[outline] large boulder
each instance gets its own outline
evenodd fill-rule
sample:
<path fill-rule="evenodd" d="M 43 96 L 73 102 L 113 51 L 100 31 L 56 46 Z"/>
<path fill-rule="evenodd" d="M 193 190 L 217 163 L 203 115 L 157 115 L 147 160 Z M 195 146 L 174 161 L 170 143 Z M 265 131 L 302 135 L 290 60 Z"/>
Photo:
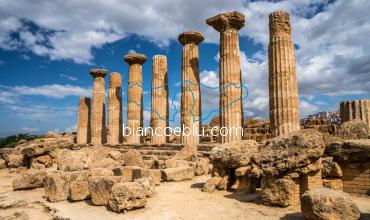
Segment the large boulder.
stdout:
<path fill-rule="evenodd" d="M 211 163 L 216 167 L 219 167 L 225 169 L 235 169 L 242 166 L 246 166 L 250 162 L 250 158 L 258 151 L 258 143 L 254 141 L 250 140 L 243 140 L 241 141 L 228 143 L 213 147 L 211 152 L 210 159 Z"/>
<path fill-rule="evenodd" d="M 7 168 L 7 165 L 5 160 L 1 158 L 0 159 L 0 169 L 4 169 Z"/>
<path fill-rule="evenodd" d="M 349 195 L 340 191 L 323 188 L 315 188 L 317 189 L 310 190 L 304 193 L 301 197 L 301 210 L 304 217 L 309 220 L 331 220 L 335 219 L 350 220 L 356 220 L 360 218 L 360 212 L 356 204 L 350 199 Z"/>
<path fill-rule="evenodd" d="M 306 173 L 310 172 L 309 165 L 316 163 L 324 153 L 325 147 L 322 134 L 317 131 L 308 129 L 296 132 L 286 137 L 278 137 L 272 139 L 264 145 L 260 146 L 258 153 L 254 154 L 252 159 L 254 164 L 255 164 L 263 171 L 263 175 L 268 176 L 284 176 L 293 172 L 301 173 L 302 172 Z M 318 166 L 312 166 L 312 169 L 318 169 Z"/>
<path fill-rule="evenodd" d="M 95 177 L 90 177 L 88 180 L 88 186 L 91 197 L 91 200 L 93 204 L 98 206 L 107 205 L 108 203 L 109 198 L 111 197 L 111 193 L 113 185 L 121 181 L 121 177 L 117 176 L 93 176 Z"/>
<path fill-rule="evenodd" d="M 21 154 L 11 154 L 6 158 L 5 158 L 7 161 L 7 166 L 10 168 L 16 168 L 21 167 L 25 165 L 25 161 L 24 161 L 25 159 L 23 155 Z"/>
<path fill-rule="evenodd" d="M 370 159 L 370 139 L 361 139 L 359 140 L 351 140 L 337 141 L 333 142 L 326 147 L 325 153 L 333 157 L 334 161 L 343 162 L 351 162 L 355 163 L 364 162 L 368 162 Z"/>
<path fill-rule="evenodd" d="M 322 158 L 322 177 L 341 177 L 343 176 L 342 171 L 339 165 L 335 162 L 334 162 L 332 157 Z"/>
<path fill-rule="evenodd" d="M 162 170 L 162 175 L 164 180 L 169 181 L 177 181 L 188 180 L 193 178 L 195 174 L 194 175 L 194 170 L 192 167 L 186 166 L 188 167 L 183 167 L 167 168 Z"/>
<path fill-rule="evenodd" d="M 86 167 L 90 169 L 95 168 L 113 168 L 113 167 L 121 165 L 123 161 L 123 157 L 121 153 L 111 148 L 107 147 L 97 146 L 93 146 L 95 147 L 89 147 L 81 149 L 81 151 L 85 151 L 87 155 L 86 163 Z"/>
<path fill-rule="evenodd" d="M 51 167 L 53 162 L 52 163 L 52 159 L 50 155 L 43 155 L 32 158 L 31 167 L 37 169 L 43 169 Z"/>
<path fill-rule="evenodd" d="M 141 172 L 142 168 L 138 166 L 124 166 L 120 167 L 115 167 L 113 170 L 114 175 L 116 176 L 120 176 L 122 180 L 127 181 L 133 181 L 136 179 L 141 178 Z"/>
<path fill-rule="evenodd" d="M 216 176 L 214 176 L 207 180 L 202 189 L 203 192 L 210 192 L 210 193 L 214 191 L 215 191 L 216 187 L 221 183 L 222 179 L 222 177 Z"/>
<path fill-rule="evenodd" d="M 51 202 L 57 202 L 65 200 L 67 200 L 69 195 L 69 182 L 70 178 L 69 173 L 68 173 L 61 171 L 54 171 L 47 173 L 47 174 L 44 180 L 44 187 L 46 199 Z"/>
<path fill-rule="evenodd" d="M 88 186 L 88 180 L 91 174 L 89 170 L 85 170 L 81 171 L 75 171 L 70 173 L 69 193 L 69 199 L 73 201 L 78 201 L 86 199 L 90 197 L 90 194 Z"/>
<path fill-rule="evenodd" d="M 195 162 L 196 167 L 195 168 L 195 175 L 200 176 L 198 175 L 208 174 L 209 168 L 209 159 L 207 158 L 196 158 L 194 162 Z"/>
<path fill-rule="evenodd" d="M 285 207 L 297 204 L 299 199 L 299 186 L 294 180 L 289 177 L 279 178 L 272 178 L 268 177 L 262 179 L 261 183 L 262 193 L 261 198 L 264 204 L 269 205 Z"/>
<path fill-rule="evenodd" d="M 338 136 L 343 139 L 367 139 L 369 134 L 368 133 L 368 125 L 363 121 L 358 119 L 354 119 L 356 120 L 353 120 L 342 123 L 338 130 Z"/>
<path fill-rule="evenodd" d="M 18 175 L 18 176 L 13 179 L 12 185 L 14 190 L 23 190 L 28 189 L 41 188 L 44 186 L 44 182 L 43 182 L 46 176 L 46 171 L 42 170 L 34 170 L 30 169 Z"/>
<path fill-rule="evenodd" d="M 129 149 L 124 155 L 124 162 L 126 166 L 143 166 L 143 160 L 141 154 L 138 150 L 133 149 Z"/>
<path fill-rule="evenodd" d="M 26 157 L 31 158 L 36 156 L 49 154 L 49 155 L 54 151 L 58 149 L 63 149 L 71 147 L 73 144 L 73 139 L 67 138 L 44 138 L 42 139 L 36 139 L 29 142 L 18 145 L 16 147 L 20 149 L 21 153 Z"/>
<path fill-rule="evenodd" d="M 81 150 L 75 150 L 63 149 L 58 152 L 57 160 L 58 170 L 67 171 L 80 171 L 85 169 L 85 165 L 87 160 L 87 154 L 85 151 Z"/>
<path fill-rule="evenodd" d="M 145 207 L 147 201 L 143 185 L 137 182 L 121 182 L 123 183 L 118 183 L 113 185 L 111 192 L 111 197 L 109 200 L 108 204 L 110 208 L 114 211 L 119 212 L 123 212 L 129 210 L 137 209 L 140 208 Z"/>

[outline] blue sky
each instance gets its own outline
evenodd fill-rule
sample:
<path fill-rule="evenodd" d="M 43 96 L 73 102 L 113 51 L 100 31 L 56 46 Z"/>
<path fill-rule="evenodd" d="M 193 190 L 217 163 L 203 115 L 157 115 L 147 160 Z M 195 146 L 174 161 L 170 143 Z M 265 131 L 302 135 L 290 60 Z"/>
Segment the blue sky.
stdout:
<path fill-rule="evenodd" d="M 150 108 L 151 68 L 151 58 L 157 54 L 167 55 L 170 98 L 178 97 L 181 68 L 181 46 L 176 39 L 183 31 L 196 30 L 203 33 L 205 41 L 199 45 L 201 78 L 201 82 L 210 86 L 218 86 L 218 46 L 219 36 L 217 32 L 205 24 L 205 19 L 221 12 L 236 10 L 245 14 L 247 18 L 246 26 L 240 31 L 241 64 L 243 81 L 247 84 L 249 92 L 248 100 L 243 103 L 245 115 L 260 118 L 268 118 L 267 59 L 268 31 L 268 14 L 277 10 L 285 10 L 291 14 L 292 36 L 296 46 L 296 59 L 300 96 L 300 108 L 302 117 L 323 110 L 333 111 L 338 109 L 339 100 L 369 98 L 370 78 L 370 43 L 367 38 L 370 34 L 370 2 L 365 0 L 347 1 L 343 0 L 331 1 L 253 1 L 201 0 L 194 1 L 166 0 L 153 1 L 145 0 L 140 5 L 135 1 L 72 1 L 67 4 L 63 1 L 56 0 L 51 3 L 41 0 L 30 2 L 25 0 L 15 1 L 0 0 L 0 136 L 21 133 L 43 133 L 48 130 L 54 130 L 62 132 L 76 129 L 78 96 L 90 96 L 92 91 L 92 78 L 89 74 L 89 68 L 107 68 L 110 72 L 117 71 L 123 75 L 123 90 L 126 94 L 128 65 L 122 60 L 122 56 L 133 51 L 147 55 L 148 60 L 143 66 L 143 83 L 145 108 Z M 218 107 L 218 91 L 202 88 L 202 100 L 203 114 Z M 124 119 L 126 118 L 126 97 L 124 93 L 123 97 Z M 146 122 L 150 121 L 150 113 L 146 110 L 144 117 Z"/>

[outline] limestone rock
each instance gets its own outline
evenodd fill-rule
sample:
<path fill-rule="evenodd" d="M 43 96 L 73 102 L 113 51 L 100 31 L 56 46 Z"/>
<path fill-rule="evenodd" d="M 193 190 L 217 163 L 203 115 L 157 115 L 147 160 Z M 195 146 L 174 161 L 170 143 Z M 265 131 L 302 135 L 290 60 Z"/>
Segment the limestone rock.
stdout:
<path fill-rule="evenodd" d="M 143 160 L 141 154 L 138 150 L 133 149 L 129 149 L 124 155 L 124 159 L 126 167 L 127 166 L 142 166 Z"/>
<path fill-rule="evenodd" d="M 112 176 L 114 175 L 113 171 L 109 169 L 99 168 L 95 168 L 88 170 L 90 171 L 90 175 L 93 176 Z"/>
<path fill-rule="evenodd" d="M 327 177 L 341 177 L 343 176 L 342 171 L 340 167 L 337 163 L 333 161 L 333 158 L 329 157 L 327 158 L 323 158 L 322 161 L 323 168 L 322 169 L 322 175 L 324 178 Z"/>
<path fill-rule="evenodd" d="M 143 186 L 143 190 L 146 197 L 149 198 L 153 197 L 154 196 L 156 192 L 155 191 L 155 185 L 156 185 L 153 179 L 151 178 L 144 177 L 136 180 L 135 181 Z"/>
<path fill-rule="evenodd" d="M 214 191 L 221 181 L 222 179 L 222 177 L 214 176 L 207 180 L 202 189 L 203 192 L 210 192 L 210 193 Z"/>
<path fill-rule="evenodd" d="M 261 198 L 264 204 L 276 206 L 286 207 L 297 203 L 299 199 L 299 185 L 295 181 L 288 177 L 276 179 L 267 177 L 269 178 L 263 178 L 261 183 L 262 193 Z"/>
<path fill-rule="evenodd" d="M 343 183 L 341 179 L 323 179 L 323 186 L 330 189 L 337 190 L 343 190 Z"/>
<path fill-rule="evenodd" d="M 196 166 L 195 171 L 195 175 L 200 176 L 198 175 L 208 174 L 209 168 L 209 159 L 207 158 L 197 158 L 195 161 Z"/>
<path fill-rule="evenodd" d="M 67 171 L 79 171 L 85 169 L 85 166 L 87 158 L 87 154 L 85 151 L 79 150 L 73 150 L 63 149 L 58 152 L 57 159 L 58 170 Z"/>
<path fill-rule="evenodd" d="M 63 136 L 57 133 L 52 131 L 48 131 L 45 135 L 45 138 L 60 138 Z"/>
<path fill-rule="evenodd" d="M 88 186 L 88 180 L 91 174 L 89 170 L 86 170 L 82 171 L 75 171 L 70 173 L 69 193 L 69 199 L 73 201 L 78 201 L 86 199 L 90 197 L 90 194 Z"/>
<path fill-rule="evenodd" d="M 358 119 L 354 119 L 356 120 L 353 120 L 345 122 L 339 127 L 338 132 L 338 136 L 343 139 L 367 139 L 369 134 L 368 133 L 368 125 L 363 121 Z"/>
<path fill-rule="evenodd" d="M 251 178 L 246 175 L 242 176 L 238 176 L 236 180 L 236 181 L 231 188 L 235 189 L 238 192 L 250 193 L 254 193 L 256 189 L 256 185 L 253 178 Z"/>
<path fill-rule="evenodd" d="M 131 210 L 140 208 L 145 207 L 147 201 L 143 185 L 137 182 L 124 182 L 122 183 L 118 183 L 113 185 L 111 192 L 112 195 L 108 203 L 109 207 L 114 211 L 119 212 L 123 212 L 127 210 Z"/>
<path fill-rule="evenodd" d="M 179 181 L 191 179 L 194 177 L 194 170 L 192 167 L 186 166 L 188 167 L 183 167 L 167 168 L 162 170 L 163 179 L 167 181 Z"/>
<path fill-rule="evenodd" d="M 343 162 L 368 162 L 370 159 L 370 139 L 362 139 L 358 140 L 351 140 L 337 141 L 332 143 L 326 148 L 325 153 L 333 157 L 334 161 Z"/>
<path fill-rule="evenodd" d="M 55 151 L 58 149 L 63 149 L 71 147 L 73 144 L 73 139 L 69 138 L 45 138 L 41 139 L 36 139 L 28 142 L 24 144 L 18 145 L 17 148 L 19 148 L 21 152 L 25 157 L 32 158 L 39 155 L 51 155 L 53 151 Z"/>
<path fill-rule="evenodd" d="M 322 135 L 318 131 L 312 130 L 302 130 L 302 131 L 294 133 L 286 137 L 279 137 L 272 139 L 264 145 L 260 146 L 258 153 L 253 155 L 253 163 L 257 165 L 264 173 L 264 175 L 271 176 L 283 176 L 291 172 L 296 172 L 308 167 L 307 166 L 316 162 L 323 155 L 325 147 Z M 311 168 L 316 169 L 319 167 L 314 166 Z M 305 170 L 304 172 L 309 172 L 309 170 Z"/>
<path fill-rule="evenodd" d="M 113 169 L 113 172 L 115 176 L 120 176 L 122 180 L 127 181 L 133 181 L 136 179 L 141 178 L 141 172 L 142 168 L 138 166 L 125 166 L 121 167 L 117 167 Z"/>
<path fill-rule="evenodd" d="M 65 200 L 67 200 L 69 193 L 69 174 L 62 171 L 55 171 L 47 173 L 47 174 L 44 180 L 44 187 L 46 199 L 51 202 L 57 202 Z"/>
<path fill-rule="evenodd" d="M 161 171 L 158 169 L 141 169 L 141 178 L 144 178 L 151 179 L 155 185 L 160 185 L 161 179 Z"/>
<path fill-rule="evenodd" d="M 113 185 L 121 181 L 121 177 L 117 176 L 93 176 L 95 177 L 90 177 L 88 180 L 88 186 L 91 197 L 91 200 L 94 205 L 107 205 L 108 203 L 109 198 L 110 198 Z"/>
<path fill-rule="evenodd" d="M 303 194 L 301 198 L 301 210 L 304 217 L 309 220 L 319 219 L 326 220 L 338 219 L 355 220 L 359 219 L 361 214 L 357 206 L 350 198 L 348 194 L 335 190 L 324 188 L 319 188 L 310 190 Z"/>
<path fill-rule="evenodd" d="M 31 167 L 37 169 L 41 169 L 48 168 L 52 166 L 52 157 L 51 159 L 50 155 L 40 155 L 42 156 L 38 156 L 32 159 Z"/>
<path fill-rule="evenodd" d="M 169 159 L 164 161 L 165 163 L 165 167 L 168 168 L 182 167 L 186 166 L 190 166 L 190 162 L 185 160 L 173 159 Z"/>
<path fill-rule="evenodd" d="M 11 154 L 6 158 L 7 160 L 7 166 L 10 168 L 16 168 L 24 166 L 24 156 L 21 154 Z"/>
<path fill-rule="evenodd" d="M 257 142 L 249 140 L 241 140 L 243 141 L 233 142 L 229 143 L 220 145 L 213 148 L 212 149 L 210 157 L 210 161 L 214 166 L 221 167 L 228 169 L 235 169 L 242 166 L 246 166 L 250 161 L 251 156 L 258 151 L 258 146 Z"/>
<path fill-rule="evenodd" d="M 0 169 L 4 169 L 7 168 L 6 161 L 4 159 L 0 158 Z"/>
<path fill-rule="evenodd" d="M 12 186 L 13 186 L 13 190 L 22 190 L 27 189 L 42 188 L 44 185 L 43 181 L 46 176 L 46 171 L 42 170 L 43 171 L 35 170 L 28 170 L 24 172 L 23 172 L 13 179 Z"/>

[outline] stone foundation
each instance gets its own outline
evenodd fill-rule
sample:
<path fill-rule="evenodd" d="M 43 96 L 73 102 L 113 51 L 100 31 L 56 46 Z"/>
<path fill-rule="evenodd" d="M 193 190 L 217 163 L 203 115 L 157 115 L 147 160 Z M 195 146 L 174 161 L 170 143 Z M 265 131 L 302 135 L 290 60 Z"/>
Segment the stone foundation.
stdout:
<path fill-rule="evenodd" d="M 339 164 L 342 170 L 343 174 L 342 180 L 343 182 L 343 191 L 349 193 L 354 193 L 359 194 L 370 195 L 370 162 L 366 162 L 368 163 L 341 163 Z"/>

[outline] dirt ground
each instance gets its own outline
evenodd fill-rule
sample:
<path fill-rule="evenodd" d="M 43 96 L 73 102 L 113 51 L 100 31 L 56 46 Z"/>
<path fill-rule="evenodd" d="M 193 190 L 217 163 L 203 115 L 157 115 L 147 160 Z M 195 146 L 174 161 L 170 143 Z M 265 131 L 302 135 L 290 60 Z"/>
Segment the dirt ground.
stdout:
<path fill-rule="evenodd" d="M 156 188 L 157 193 L 154 197 L 149 199 L 147 206 L 143 209 L 136 210 L 120 214 L 109 211 L 105 206 L 93 206 L 89 200 L 78 202 L 70 202 L 66 201 L 57 203 L 50 203 L 45 200 L 42 188 L 32 190 L 20 191 L 12 191 L 11 182 L 15 174 L 3 169 L 0 172 L 0 219 L 27 219 L 31 220 L 56 219 L 88 220 L 103 219 L 141 219 L 146 220 L 151 219 L 166 220 L 185 219 L 183 220 L 200 219 L 210 219 L 214 220 L 221 219 L 256 219 L 260 220 L 269 219 L 303 219 L 300 213 L 300 207 L 278 208 L 268 207 L 258 204 L 258 193 L 251 195 L 232 193 L 233 192 L 220 191 L 212 193 L 205 193 L 200 190 L 208 176 L 197 177 L 190 181 L 163 183 Z M 370 197 L 357 197 L 353 196 L 353 200 L 357 203 L 365 219 L 370 216 Z"/>

